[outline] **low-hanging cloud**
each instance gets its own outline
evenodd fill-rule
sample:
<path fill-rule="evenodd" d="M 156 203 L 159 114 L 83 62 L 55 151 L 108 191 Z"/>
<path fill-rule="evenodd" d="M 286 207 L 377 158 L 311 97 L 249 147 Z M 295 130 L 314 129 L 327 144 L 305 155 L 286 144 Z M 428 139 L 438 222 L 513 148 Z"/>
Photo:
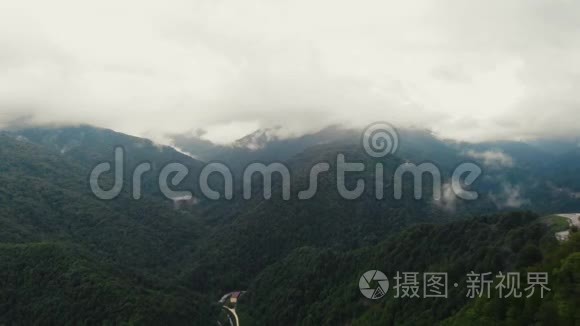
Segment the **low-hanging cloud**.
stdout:
<path fill-rule="evenodd" d="M 499 151 L 488 150 L 479 152 L 474 150 L 468 150 L 464 155 L 466 156 L 482 162 L 486 167 L 502 168 L 503 167 L 514 167 L 514 161 L 512 157 L 507 154 L 503 152 Z"/>
<path fill-rule="evenodd" d="M 164 135 L 203 129 L 212 140 L 226 142 L 258 128 L 282 125 L 287 132 L 298 134 L 333 124 L 361 125 L 381 119 L 399 125 L 413 125 L 431 129 L 443 136 L 470 140 L 507 139 L 576 135 L 580 104 L 575 91 L 580 85 L 580 2 L 559 0 L 469 1 L 458 0 L 405 2 L 397 1 L 212 1 L 165 1 L 107 0 L 90 3 L 71 1 L 10 0 L 0 3 L 0 126 L 54 123 L 88 123 L 161 140 Z"/>
<path fill-rule="evenodd" d="M 520 186 L 507 183 L 503 185 L 501 192 L 497 193 L 491 193 L 489 196 L 492 201 L 499 209 L 510 208 L 520 208 L 526 204 L 530 204 L 530 200 L 524 197 Z"/>

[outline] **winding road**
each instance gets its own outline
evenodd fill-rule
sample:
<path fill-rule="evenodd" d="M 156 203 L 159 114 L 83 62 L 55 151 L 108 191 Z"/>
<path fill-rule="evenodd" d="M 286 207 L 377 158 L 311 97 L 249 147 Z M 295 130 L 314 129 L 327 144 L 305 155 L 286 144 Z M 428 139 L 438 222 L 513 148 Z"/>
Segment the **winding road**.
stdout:
<path fill-rule="evenodd" d="M 246 291 L 237 291 L 235 292 L 231 292 L 224 295 L 222 297 L 218 302 L 226 312 L 230 326 L 240 326 L 239 319 L 235 309 L 237 305 L 238 300 Z M 221 326 L 222 325 L 218 320 L 217 324 Z M 233 315 L 233 320 L 231 319 Z"/>

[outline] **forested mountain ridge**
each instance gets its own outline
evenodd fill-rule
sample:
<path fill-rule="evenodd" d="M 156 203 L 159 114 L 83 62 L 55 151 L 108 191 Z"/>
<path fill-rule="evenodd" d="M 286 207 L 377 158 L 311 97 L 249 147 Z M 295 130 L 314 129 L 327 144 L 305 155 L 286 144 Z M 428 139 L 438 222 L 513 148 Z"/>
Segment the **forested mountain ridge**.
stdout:
<path fill-rule="evenodd" d="M 160 196 L 157 176 L 162 168 L 169 163 L 180 163 L 187 167 L 190 172 L 186 179 L 182 181 L 182 188 L 196 192 L 198 187 L 197 177 L 204 163 L 180 152 L 171 147 L 154 143 L 148 139 L 131 136 L 110 130 L 84 125 L 72 127 L 54 127 L 19 129 L 11 132 L 20 140 L 30 142 L 78 163 L 85 169 L 84 173 L 88 176 L 92 168 L 102 162 L 112 162 L 114 158 L 115 148 L 119 147 L 123 149 L 124 169 L 124 178 L 128 187 L 133 177 L 131 173 L 137 165 L 146 162 L 151 164 L 151 170 L 143 175 L 143 192 Z"/>
<path fill-rule="evenodd" d="M 399 152 L 383 159 L 370 158 L 361 147 L 357 139 L 313 146 L 287 160 L 286 164 L 291 172 L 292 200 L 282 200 L 280 178 L 274 177 L 272 200 L 261 200 L 262 189 L 258 187 L 251 201 L 241 200 L 241 189 L 232 203 L 224 203 L 221 208 L 238 205 L 236 209 L 227 212 L 223 227 L 216 228 L 206 238 L 193 263 L 192 274 L 186 274 L 185 278 L 193 283 L 194 288 L 209 286 L 207 281 L 199 283 L 194 280 L 210 279 L 213 287 L 221 288 L 223 292 L 248 283 L 261 269 L 289 254 L 292 250 L 304 246 L 350 250 L 372 245 L 414 224 L 421 223 L 444 223 L 483 214 L 503 211 L 529 209 L 539 212 L 580 211 L 580 202 L 574 198 L 558 192 L 549 186 L 549 179 L 544 176 L 536 177 L 536 168 L 519 162 L 508 162 L 510 166 L 493 166 L 499 162 L 487 162 L 484 156 L 474 161 L 483 167 L 483 175 L 471 188 L 479 193 L 479 199 L 471 202 L 447 197 L 435 202 L 432 197 L 432 179 L 425 177 L 423 187 L 423 198 L 417 201 L 413 197 L 413 186 L 411 177 L 404 179 L 402 200 L 395 200 L 393 193 L 393 178 L 396 168 L 406 162 L 416 163 L 435 162 L 443 176 L 443 184 L 448 183 L 454 167 L 462 161 L 473 162 L 474 158 L 466 156 L 467 149 L 463 145 L 445 142 L 424 131 L 400 131 L 401 140 Z M 345 178 L 346 187 L 353 190 L 358 179 L 364 180 L 366 187 L 361 197 L 355 200 L 346 200 L 337 193 L 336 158 L 338 153 L 344 154 L 347 162 L 363 162 L 367 169 L 362 172 L 351 172 Z M 310 200 L 297 200 L 297 193 L 309 187 L 309 168 L 320 162 L 329 162 L 330 170 L 318 176 L 318 193 Z M 376 163 L 384 164 L 384 198 L 380 200 L 375 199 L 374 167 Z M 499 151 L 498 144 L 484 145 L 476 153 L 484 153 L 493 149 Z M 537 153 L 536 149 L 528 151 L 529 145 L 514 144 L 520 152 Z M 227 269 L 229 273 L 217 273 L 222 269 Z M 520 154 L 518 158 L 523 159 L 526 155 Z M 206 252 L 215 252 L 211 257 Z"/>
<path fill-rule="evenodd" d="M 68 317 L 70 322 L 84 320 L 120 322 L 161 320 L 171 308 L 159 309 L 159 300 L 190 308 L 175 314 L 176 321 L 186 315 L 188 319 L 208 320 L 209 300 L 187 290 L 179 290 L 178 281 L 172 278 L 184 258 L 182 253 L 194 245 L 204 230 L 198 218 L 187 212 L 175 212 L 170 203 L 150 194 L 138 201 L 132 200 L 127 189 L 114 201 L 102 201 L 95 197 L 88 186 L 88 174 L 92 166 L 80 160 L 69 158 L 52 149 L 11 134 L 2 134 L 0 139 L 0 240 L 2 248 L 0 252 L 6 284 L 0 291 L 2 296 L 11 299 L 6 301 L 0 318 L 0 322 L 10 323 L 20 321 L 51 323 Z M 70 290 L 57 292 L 35 288 L 51 279 Z M 85 285 L 87 298 L 76 300 Z M 24 309 L 38 312 L 23 319 Z M 46 300 L 53 300 L 55 305 L 45 305 Z M 76 305 L 65 308 L 72 299 Z M 112 299 L 109 309 L 104 303 Z M 115 299 L 119 306 L 115 309 Z M 82 270 L 73 273 L 78 267 Z"/>
<path fill-rule="evenodd" d="M 580 241 L 578 235 L 565 244 L 558 244 L 546 226 L 538 222 L 535 215 L 527 213 L 513 213 L 478 218 L 441 225 L 425 225 L 415 226 L 377 245 L 346 252 L 308 247 L 299 248 L 285 258 L 267 268 L 255 278 L 240 310 L 245 312 L 244 318 L 253 325 L 433 325 L 444 321 L 451 325 L 466 325 L 485 318 L 480 324 L 526 321 L 526 324 L 537 322 L 542 325 L 572 325 L 580 319 L 570 308 L 580 295 L 580 265 L 577 258 Z M 525 283 L 525 273 L 527 271 L 549 271 L 553 292 L 543 301 L 539 298 L 504 299 L 483 299 L 473 302 L 467 296 L 466 275 L 471 272 L 481 273 L 520 272 Z M 446 272 L 448 277 L 448 298 L 394 298 L 393 280 L 397 272 Z M 363 298 L 358 291 L 358 278 L 366 271 L 375 269 L 385 272 L 392 283 L 386 298 L 374 301 Z M 551 305 L 556 301 L 565 306 L 560 311 Z M 531 314 L 524 310 L 533 308 L 542 309 Z M 492 305 L 493 312 L 487 310 L 484 305 Z M 459 287 L 452 287 L 455 281 Z"/>

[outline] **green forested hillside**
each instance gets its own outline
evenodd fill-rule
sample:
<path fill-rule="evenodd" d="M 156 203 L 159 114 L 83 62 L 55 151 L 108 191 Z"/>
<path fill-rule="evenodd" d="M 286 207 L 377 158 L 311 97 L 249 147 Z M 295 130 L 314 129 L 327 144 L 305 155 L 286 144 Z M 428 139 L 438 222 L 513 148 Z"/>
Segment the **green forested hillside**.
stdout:
<path fill-rule="evenodd" d="M 157 196 L 146 194 L 142 200 L 136 201 L 129 198 L 129 190 L 125 190 L 118 199 L 103 202 L 91 194 L 87 182 L 91 166 L 46 147 L 8 134 L 0 135 L 0 261 L 2 265 L 3 296 L 0 322 L 12 323 L 19 321 L 50 323 L 67 320 L 71 323 L 84 320 L 91 324 L 104 319 L 114 323 L 122 321 L 153 321 L 175 315 L 175 321 L 203 320 L 209 316 L 209 299 L 179 287 L 180 280 L 176 277 L 177 271 L 187 258 L 183 255 L 195 247 L 204 229 L 199 219 L 189 212 L 173 211 L 171 203 Z M 51 281 L 52 287 L 44 288 Z"/>
<path fill-rule="evenodd" d="M 379 160 L 371 159 L 353 141 L 316 145 L 287 160 L 292 174 L 292 200 L 281 200 L 280 179 L 274 177 L 273 199 L 264 201 L 261 186 L 255 187 L 253 200 L 243 200 L 239 191 L 231 202 L 202 200 L 193 207 L 177 210 L 158 192 L 156 175 L 166 162 L 181 162 L 190 168 L 191 174 L 178 188 L 191 190 L 202 163 L 167 147 L 159 147 L 149 141 L 83 125 L 72 128 L 41 128 L 0 134 L 0 324 L 119 323 L 213 325 L 219 307 L 214 303 L 227 291 L 248 290 L 239 309 L 244 325 L 339 325 L 430 324 L 442 322 L 461 324 L 476 314 L 488 316 L 490 322 L 512 320 L 494 310 L 498 303 L 467 300 L 461 289 L 451 289 L 449 300 L 406 301 L 389 299 L 368 303 L 358 291 L 358 279 L 365 270 L 380 269 L 390 277 L 397 271 L 446 271 L 461 283 L 468 271 L 499 271 L 544 268 L 555 272 L 553 304 L 520 306 L 516 302 L 513 309 L 539 309 L 563 322 L 572 318 L 565 311 L 577 292 L 566 292 L 575 281 L 576 259 L 567 257 L 578 247 L 557 245 L 551 229 L 537 222 L 534 214 L 518 213 L 473 217 L 517 207 L 497 207 L 497 192 L 504 181 L 521 183 L 522 208 L 556 211 L 576 209 L 578 202 L 542 186 L 547 179 L 532 180 L 530 166 L 489 171 L 475 187 L 483 196 L 476 202 L 455 201 L 451 207 L 431 200 L 431 180 L 426 177 L 424 200 L 413 199 L 410 179 L 405 179 L 403 200 L 392 200 L 393 170 L 404 161 L 423 162 L 433 156 L 442 169 L 446 183 L 456 162 L 462 159 L 460 150 L 423 132 L 410 137 L 398 155 Z M 140 162 L 149 161 L 155 168 L 147 178 L 142 200 L 132 200 L 130 187 L 125 187 L 118 198 L 108 201 L 99 200 L 89 191 L 88 176 L 95 163 L 112 160 L 115 145 L 126 147 L 127 171 Z M 351 190 L 359 177 L 368 185 L 363 195 L 355 200 L 343 200 L 336 191 L 335 158 L 340 151 L 350 161 L 364 162 L 371 167 L 380 162 L 385 165 L 385 199 L 375 199 L 373 169 L 348 175 L 344 181 Z M 296 200 L 296 193 L 309 187 L 309 167 L 323 160 L 332 164 L 330 172 L 319 175 L 317 195 L 309 200 Z M 111 175 L 103 175 L 104 184 L 111 183 Z M 529 318 L 536 316 L 525 310 L 521 314 Z"/>
<path fill-rule="evenodd" d="M 203 227 L 199 220 L 192 213 L 174 211 L 170 202 L 155 196 L 147 195 L 141 200 L 133 200 L 129 194 L 130 189 L 125 189 L 119 197 L 110 201 L 103 201 L 95 197 L 91 192 L 87 182 L 91 166 L 82 164 L 43 147 L 3 135 L 0 139 L 0 167 L 4 171 L 0 176 L 2 184 L 0 191 L 0 220 L 4 227 L 0 230 L 2 242 L 18 242 L 60 240 L 72 240 L 81 243 L 100 255 L 116 262 L 142 269 L 165 267 L 173 262 L 169 260 L 185 248 L 191 247 L 203 232 Z"/>
<path fill-rule="evenodd" d="M 0 244 L 0 323 L 37 324 L 164 324 L 205 324 L 211 321 L 208 317 L 212 315 L 209 306 L 202 304 L 205 300 L 181 288 L 161 286 L 136 275 L 96 260 L 74 246 L 63 243 L 50 242 L 21 244 Z"/>
<path fill-rule="evenodd" d="M 570 308 L 576 304 L 580 293 L 580 267 L 577 262 L 580 239 L 576 237 L 568 243 L 559 246 L 544 225 L 536 222 L 536 217 L 529 214 L 514 213 L 480 218 L 469 221 L 440 225 L 423 225 L 414 227 L 376 246 L 345 252 L 305 247 L 296 250 L 286 258 L 268 268 L 257 277 L 249 289 L 248 295 L 241 310 L 246 312 L 245 318 L 250 323 L 260 325 L 348 325 L 432 325 L 447 319 L 448 324 L 467 325 L 480 318 L 488 318 L 480 324 L 493 324 L 507 319 L 507 311 L 524 316 L 517 325 L 538 321 L 549 326 L 553 318 L 535 314 L 537 309 L 550 310 L 554 304 L 559 306 L 560 311 L 547 311 L 562 319 L 560 325 L 572 325 L 580 320 Z M 511 301 L 502 299 L 476 301 L 474 307 L 466 296 L 466 274 L 472 271 L 481 273 L 488 272 L 526 271 L 528 270 L 549 271 L 553 290 L 549 297 L 543 301 L 536 298 L 528 300 L 522 299 Z M 393 288 L 383 300 L 373 301 L 365 299 L 358 290 L 358 279 L 365 271 L 375 269 L 382 271 L 392 280 L 397 272 L 447 272 L 449 279 L 449 299 L 393 298 Z M 453 282 L 460 284 L 457 288 L 452 287 Z"/>
<path fill-rule="evenodd" d="M 442 323 L 444 325 L 529 325 L 533 324 L 546 325 L 578 325 L 580 321 L 580 268 L 580 234 L 576 233 L 572 235 L 571 239 L 559 246 L 550 248 L 544 251 L 544 259 L 539 263 L 519 270 L 526 271 L 546 271 L 550 272 L 551 291 L 547 293 L 543 299 L 536 297 L 527 300 L 503 299 L 494 298 L 490 299 L 478 299 L 468 303 L 462 310 Z"/>

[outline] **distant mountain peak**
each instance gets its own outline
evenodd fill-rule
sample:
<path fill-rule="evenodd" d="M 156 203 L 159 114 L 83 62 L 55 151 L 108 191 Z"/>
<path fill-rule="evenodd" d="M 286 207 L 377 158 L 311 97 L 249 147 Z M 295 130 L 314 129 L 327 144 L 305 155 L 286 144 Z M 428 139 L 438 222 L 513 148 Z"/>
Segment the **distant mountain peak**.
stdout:
<path fill-rule="evenodd" d="M 279 132 L 281 129 L 281 127 L 276 127 L 272 128 L 265 128 L 259 129 L 252 133 L 241 138 L 237 140 L 233 143 L 233 147 L 242 148 L 248 149 L 252 151 L 256 151 L 262 149 L 267 146 L 267 144 L 273 141 L 279 140 Z"/>

